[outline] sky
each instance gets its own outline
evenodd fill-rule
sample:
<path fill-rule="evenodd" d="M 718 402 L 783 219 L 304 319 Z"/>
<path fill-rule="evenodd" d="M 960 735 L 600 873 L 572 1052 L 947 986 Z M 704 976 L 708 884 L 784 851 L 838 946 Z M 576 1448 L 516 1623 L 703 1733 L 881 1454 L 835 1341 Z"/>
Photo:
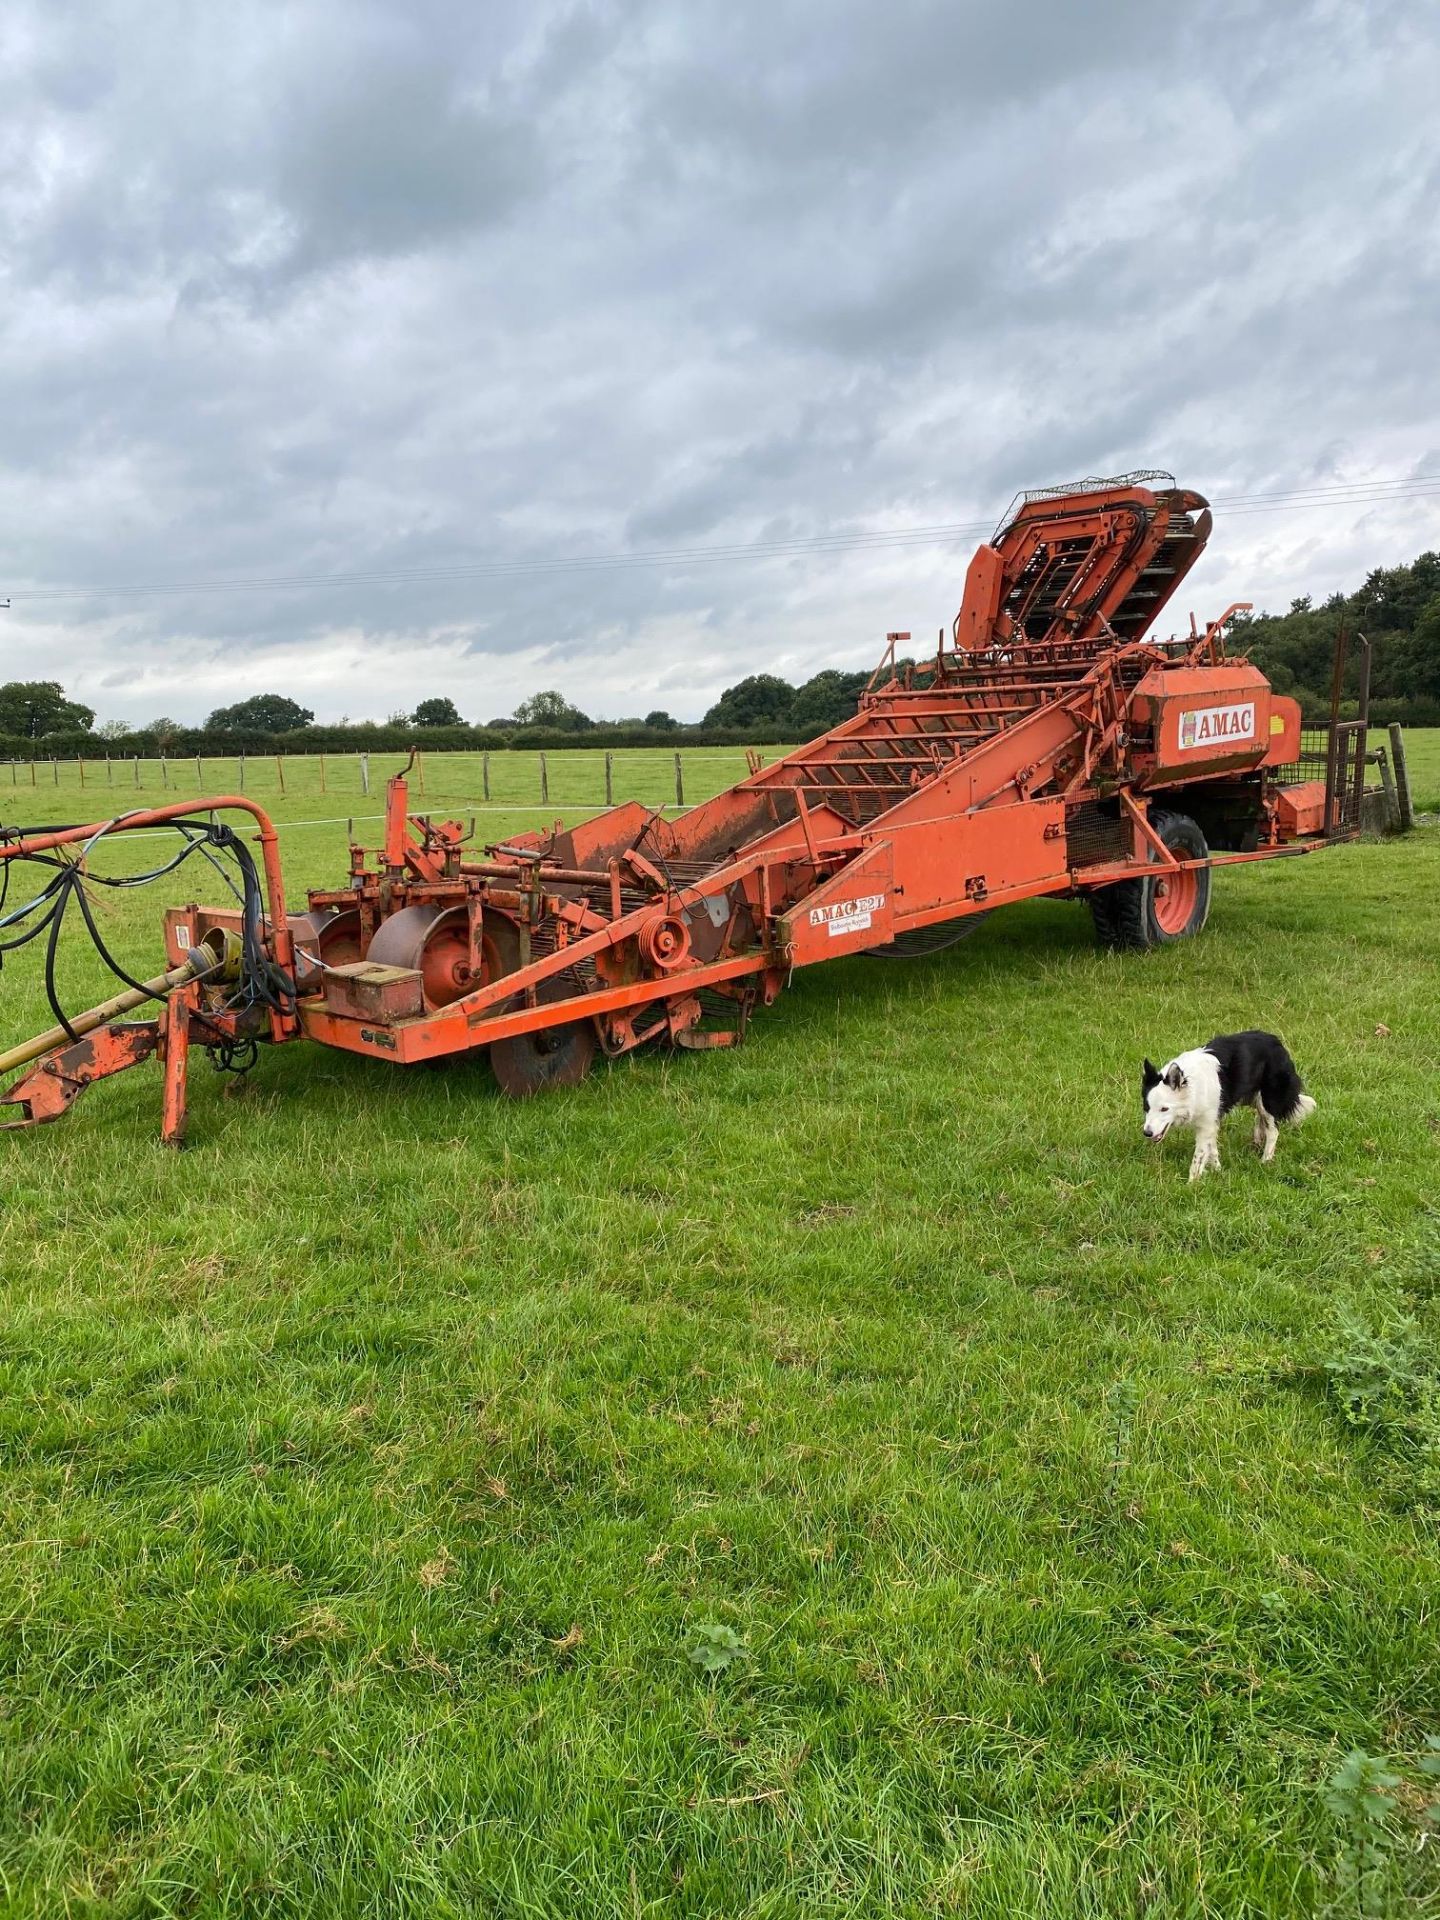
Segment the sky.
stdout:
<path fill-rule="evenodd" d="M 325 719 L 382 717 L 439 694 L 482 721 L 551 686 L 595 716 L 698 715 L 740 676 L 873 665 L 887 631 L 948 628 L 971 550 L 1018 489 L 1157 466 L 1216 501 L 1216 530 L 1173 615 L 1328 594 L 1440 543 L 1440 11 L 1428 0 L 1195 0 L 1186 8 L 1123 0 L 724 0 L 724 4 L 236 0 L 222 9 L 176 0 L 7 1 L 0 27 L 0 597 L 0 678 L 57 678 L 104 719 L 193 721 L 252 692 L 285 692 Z M 885 546 L 868 535 L 937 527 L 970 530 Z"/>

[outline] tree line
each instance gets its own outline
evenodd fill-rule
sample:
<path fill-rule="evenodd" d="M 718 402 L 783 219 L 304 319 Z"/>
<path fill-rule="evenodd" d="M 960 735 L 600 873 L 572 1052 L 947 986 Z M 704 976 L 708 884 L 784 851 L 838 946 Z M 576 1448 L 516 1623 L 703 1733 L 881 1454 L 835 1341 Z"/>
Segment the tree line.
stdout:
<path fill-rule="evenodd" d="M 696 724 L 681 722 L 661 707 L 617 720 L 593 719 L 558 690 L 544 690 L 521 702 L 511 714 L 468 722 L 450 697 L 434 695 L 383 720 L 316 725 L 313 711 L 282 693 L 262 693 L 213 711 L 199 728 L 162 716 L 140 727 L 114 721 L 96 727 L 94 710 L 68 696 L 59 682 L 12 682 L 0 687 L 0 752 L 8 756 L 100 754 L 220 754 L 237 751 L 293 752 L 402 747 L 416 741 L 437 749 L 682 744 L 782 744 L 809 740 L 854 714 L 869 674 L 826 668 L 798 686 L 769 673 L 751 674 L 727 689 Z M 1278 691 L 1298 698 L 1312 724 L 1328 717 L 1334 641 L 1341 624 L 1373 641 L 1372 710 L 1375 721 L 1440 726 L 1440 554 L 1428 550 L 1408 565 L 1374 569 L 1352 594 L 1336 593 L 1319 606 L 1302 596 L 1285 613 L 1238 616 L 1231 651 L 1247 651 Z"/>
<path fill-rule="evenodd" d="M 824 670 L 799 687 L 771 674 L 750 675 L 727 690 L 698 723 L 683 723 L 663 708 L 616 720 L 594 719 L 556 690 L 544 690 L 519 703 L 512 714 L 467 722 L 451 698 L 435 695 L 381 721 L 349 721 L 316 725 L 314 711 L 282 693 L 263 693 L 215 710 L 197 728 L 163 716 L 137 727 L 113 721 L 96 726 L 94 710 L 69 698 L 59 682 L 13 682 L 0 687 L 0 753 L 11 757 L 113 754 L 217 755 L 239 751 L 286 752 L 400 748 L 416 743 L 438 749 L 576 746 L 786 744 L 813 737 L 853 714 L 869 673 Z"/>
<path fill-rule="evenodd" d="M 1440 725 L 1440 553 L 1427 550 L 1406 566 L 1372 569 L 1361 586 L 1348 595 L 1336 593 L 1317 606 L 1308 596 L 1295 599 L 1287 613 L 1240 616 L 1234 629 L 1233 650 L 1246 650 L 1279 692 L 1299 698 L 1309 720 L 1329 717 L 1334 641 L 1340 627 L 1369 638 L 1373 646 L 1371 683 L 1372 715 L 1378 721 L 1425 726 Z M 1356 664 L 1353 650 L 1346 692 L 1354 694 Z"/>

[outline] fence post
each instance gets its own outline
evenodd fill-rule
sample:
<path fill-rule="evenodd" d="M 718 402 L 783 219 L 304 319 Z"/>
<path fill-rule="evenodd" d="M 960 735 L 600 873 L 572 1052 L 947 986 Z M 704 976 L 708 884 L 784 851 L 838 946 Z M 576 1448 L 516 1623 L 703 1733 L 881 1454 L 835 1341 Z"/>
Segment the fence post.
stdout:
<path fill-rule="evenodd" d="M 540 751 L 539 756 L 540 778 L 540 796 L 542 804 L 548 804 L 549 798 L 547 761 L 545 751 Z"/>
<path fill-rule="evenodd" d="M 242 794 L 245 790 L 245 755 L 242 749 L 239 755 L 239 790 Z"/>
<path fill-rule="evenodd" d="M 683 808 L 685 804 L 683 782 L 682 755 L 677 750 L 674 757 L 676 803 L 677 807 Z"/>
<path fill-rule="evenodd" d="M 280 794 L 283 798 L 286 792 L 282 756 L 277 753 L 275 757 Z"/>
<path fill-rule="evenodd" d="M 83 789 L 85 785 L 85 773 L 84 769 L 85 765 L 83 758 L 77 754 L 77 766 L 79 773 L 80 786 Z"/>
<path fill-rule="evenodd" d="M 605 791 L 605 802 L 607 807 L 613 806 L 613 753 L 607 750 L 604 757 Z"/>
<path fill-rule="evenodd" d="M 58 787 L 58 757 L 52 755 L 52 764 L 53 784 Z"/>
<path fill-rule="evenodd" d="M 1388 729 L 1391 751 L 1391 761 L 1395 778 L 1399 825 L 1401 830 L 1407 832 L 1414 828 L 1413 801 L 1404 741 L 1401 724 L 1392 722 Z"/>
<path fill-rule="evenodd" d="M 204 780 L 201 757 L 197 752 L 196 759 L 196 771 L 197 785 L 203 787 L 203 780 Z"/>
<path fill-rule="evenodd" d="M 162 753 L 160 756 L 160 762 L 162 774 L 162 786 L 168 789 L 168 762 L 166 756 Z"/>
<path fill-rule="evenodd" d="M 30 763 L 32 780 L 32 787 L 37 784 L 36 765 L 33 756 Z"/>
<path fill-rule="evenodd" d="M 484 801 L 488 803 L 491 797 L 490 772 L 490 753 L 487 749 L 482 751 L 482 791 Z"/>
<path fill-rule="evenodd" d="M 133 765 L 134 783 L 137 788 L 141 785 L 140 774 L 140 761 L 138 753 L 133 757 Z"/>
<path fill-rule="evenodd" d="M 322 795 L 327 792 L 325 755 L 322 750 L 319 756 L 320 790 Z"/>
<path fill-rule="evenodd" d="M 18 785 L 18 775 L 17 762 L 12 758 L 10 763 L 12 771 L 12 786 Z"/>
<path fill-rule="evenodd" d="M 423 756 L 417 747 L 415 755 L 415 771 L 417 778 L 419 794 L 423 797 L 425 793 L 425 785 L 423 761 Z"/>
<path fill-rule="evenodd" d="M 107 782 L 107 785 L 113 785 L 113 767 L 109 751 L 107 750 L 105 758 Z"/>
<path fill-rule="evenodd" d="M 368 753 L 361 753 L 359 757 L 359 768 L 362 794 L 368 797 L 369 789 L 369 772 Z"/>
<path fill-rule="evenodd" d="M 1386 828 L 1398 827 L 1398 799 L 1387 753 L 1385 747 L 1378 747 L 1367 753 L 1366 760 L 1376 765 L 1379 770 L 1384 799 L 1384 816 Z"/>

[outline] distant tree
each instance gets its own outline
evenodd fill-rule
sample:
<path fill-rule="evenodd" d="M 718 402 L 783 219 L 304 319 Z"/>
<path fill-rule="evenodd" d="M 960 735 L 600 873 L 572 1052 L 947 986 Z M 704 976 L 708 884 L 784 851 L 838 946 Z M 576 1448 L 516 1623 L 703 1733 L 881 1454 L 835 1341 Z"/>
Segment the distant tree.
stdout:
<path fill-rule="evenodd" d="M 58 682 L 11 682 L 0 686 L 0 732 L 35 739 L 59 732 L 89 732 L 94 722 L 94 710 L 69 699 Z"/>
<path fill-rule="evenodd" d="M 537 693 L 516 706 L 515 723 L 521 726 L 545 727 L 566 731 L 583 731 L 594 725 L 589 717 L 553 689 Z"/>
<path fill-rule="evenodd" d="M 1404 670 L 1405 682 L 1401 692 L 1412 697 L 1440 699 L 1440 593 L 1436 593 L 1420 611 L 1413 630 Z"/>
<path fill-rule="evenodd" d="M 1284 615 L 1261 613 L 1243 623 L 1241 643 L 1279 692 L 1298 697 L 1308 712 L 1318 716 L 1328 711 L 1335 640 L 1340 628 L 1367 635 L 1373 644 L 1371 691 L 1377 701 L 1434 701 L 1440 698 L 1440 552 L 1424 552 L 1408 565 L 1374 569 L 1354 593 L 1331 595 L 1318 607 L 1310 596 L 1298 596 Z M 1352 645 L 1345 694 L 1352 697 L 1358 690 L 1359 649 Z"/>
<path fill-rule="evenodd" d="M 797 741 L 809 740 L 855 715 L 859 696 L 869 677 L 868 673 L 825 670 L 815 675 L 796 691 L 791 705 L 787 730 Z"/>
<path fill-rule="evenodd" d="M 158 747 L 163 749 L 171 744 L 183 730 L 181 723 L 164 715 L 147 723 L 137 730 L 153 737 Z"/>
<path fill-rule="evenodd" d="M 207 730 L 219 732 L 251 732 L 273 734 L 285 733 L 312 724 L 314 713 L 285 696 L 270 693 L 254 696 L 231 706 L 212 711 L 206 723 Z"/>
<path fill-rule="evenodd" d="M 770 674 L 760 674 L 747 677 L 723 693 L 720 699 L 704 716 L 704 726 L 743 730 L 758 727 L 772 728 L 785 726 L 796 690 L 786 681 Z"/>
<path fill-rule="evenodd" d="M 409 728 L 414 724 L 412 715 L 408 711 L 396 710 L 387 715 L 385 725 L 394 728 Z"/>
<path fill-rule="evenodd" d="M 664 709 L 656 709 L 645 715 L 643 724 L 650 729 L 669 732 L 678 730 L 681 724 Z"/>
<path fill-rule="evenodd" d="M 453 701 L 444 697 L 433 697 L 418 702 L 413 715 L 413 723 L 419 728 L 463 726 L 463 719 Z"/>
<path fill-rule="evenodd" d="M 95 729 L 98 738 L 108 741 L 112 741 L 128 737 L 134 730 L 130 724 L 122 720 L 113 719 L 103 723 Z"/>
<path fill-rule="evenodd" d="M 1362 587 L 1352 598 L 1351 605 L 1358 622 L 1365 631 L 1373 632 L 1375 628 L 1412 629 L 1424 609 L 1440 590 L 1440 553 L 1428 551 L 1419 555 L 1412 564 L 1373 570 Z"/>

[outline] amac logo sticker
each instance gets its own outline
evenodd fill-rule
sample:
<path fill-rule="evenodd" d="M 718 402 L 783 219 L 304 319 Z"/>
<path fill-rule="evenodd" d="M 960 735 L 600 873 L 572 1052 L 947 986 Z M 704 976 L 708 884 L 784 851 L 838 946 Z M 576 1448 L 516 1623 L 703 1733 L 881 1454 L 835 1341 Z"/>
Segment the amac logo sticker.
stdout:
<path fill-rule="evenodd" d="M 1255 702 L 1246 702 L 1182 711 L 1180 718 L 1179 747 L 1185 751 L 1255 739 Z"/>
<path fill-rule="evenodd" d="M 812 908 L 808 914 L 811 927 L 827 926 L 829 938 L 840 937 L 846 934 L 868 930 L 871 926 L 873 915 L 884 907 L 887 896 L 882 893 Z"/>

